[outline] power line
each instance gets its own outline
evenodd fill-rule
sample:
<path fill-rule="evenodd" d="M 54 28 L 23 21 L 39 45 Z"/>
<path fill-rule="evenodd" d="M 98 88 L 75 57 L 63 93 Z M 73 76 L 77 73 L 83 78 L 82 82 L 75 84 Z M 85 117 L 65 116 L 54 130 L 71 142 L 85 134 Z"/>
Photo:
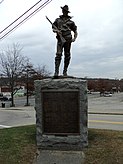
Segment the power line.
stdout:
<path fill-rule="evenodd" d="M 47 0 L 46 2 L 46 0 L 42 3 L 44 4 L 40 4 L 41 1 L 42 1 L 44 0 L 40 0 L 40 1 L 39 1 L 30 8 L 20 16 L 14 21 L 1 31 L 0 34 L 4 34 L 0 36 L 0 40 L 2 40 L 3 39 L 13 31 L 18 28 L 21 24 L 25 22 L 33 16 L 38 12 L 52 1 L 53 0 Z M 34 9 L 34 11 L 33 11 L 29 14 L 30 11 L 33 10 Z M 27 16 L 24 18 L 23 18 L 26 14 Z M 36 9 L 33 8 L 38 7 Z M 23 20 L 20 20 L 21 19 Z M 19 21 L 21 22 L 18 22 Z"/>
<path fill-rule="evenodd" d="M 30 8 L 20 16 L 10 24 L 0 32 L 0 34 L 3 32 L 16 22 L 26 14 L 31 10 L 43 0 L 41 0 L 39 1 Z"/>
<path fill-rule="evenodd" d="M 52 1 L 52 0 L 49 1 L 49 0 L 46 1 L 36 9 L 27 16 L 24 18 L 23 17 L 27 14 L 30 12 L 28 11 L 30 11 L 42 1 L 43 0 L 41 0 L 39 1 L 29 9 L 23 14 L 9 25 L 3 30 L 0 32 L 0 34 L 4 32 L 5 32 L 0 38 L 0 40 L 4 38 L 10 33 L 18 27 L 23 23 L 25 22 L 39 11 Z M 22 17 L 23 19 L 24 20 L 22 20 L 19 22 L 18 22 Z M 19 23 L 17 24 L 16 25 L 17 22 Z M 12 26 L 13 24 L 14 26 L 15 27 Z"/>
<path fill-rule="evenodd" d="M 16 22 L 27 13 L 32 9 L 39 3 L 43 0 L 41 0 L 39 1 L 25 12 L 15 20 L 11 23 L 5 28 L 0 32 L 0 34 L 3 32 Z"/>
<path fill-rule="evenodd" d="M 1 4 L 4 0 L 2 0 L 1 2 L 0 0 L 0 4 Z"/>

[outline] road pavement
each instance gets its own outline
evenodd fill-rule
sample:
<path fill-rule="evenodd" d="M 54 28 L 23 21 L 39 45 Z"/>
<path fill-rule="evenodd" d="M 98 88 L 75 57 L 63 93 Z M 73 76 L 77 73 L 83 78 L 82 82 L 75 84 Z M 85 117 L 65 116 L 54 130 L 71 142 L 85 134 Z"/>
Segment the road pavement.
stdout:
<path fill-rule="evenodd" d="M 0 109 L 0 128 L 8 128 L 6 127 L 10 128 L 9 127 L 21 126 L 35 124 L 36 121 L 35 114 L 34 106 L 29 106 L 27 107 L 15 107 Z"/>
<path fill-rule="evenodd" d="M 93 94 L 89 94 L 88 97 L 88 109 L 89 113 L 104 113 L 109 114 L 107 113 L 112 114 L 123 114 L 123 93 L 116 93 L 111 96 L 113 97 L 101 97 L 100 98 L 99 93 L 91 93 Z"/>
<path fill-rule="evenodd" d="M 105 114 L 89 114 L 88 119 L 89 117 L 88 122 L 89 128 L 104 129 L 118 130 L 123 131 L 123 115 L 113 115 L 107 114 L 109 115 Z"/>
<path fill-rule="evenodd" d="M 88 110 L 89 114 L 88 118 L 88 123 L 90 128 L 107 129 L 115 130 L 119 130 L 123 131 L 123 93 L 116 93 L 111 96 L 113 97 L 100 97 L 99 93 L 93 93 L 88 95 Z"/>
<path fill-rule="evenodd" d="M 88 94 L 88 114 L 89 112 L 88 118 L 88 122 L 89 128 L 109 129 L 116 130 L 123 130 L 123 93 L 117 93 L 112 95 L 114 96 L 110 97 L 101 97 L 100 98 L 99 93 Z M 15 126 L 19 126 L 35 124 L 36 120 L 35 118 L 34 99 L 31 99 L 32 105 L 30 106 L 24 107 L 26 106 L 11 107 L 7 106 L 6 108 L 0 108 L 0 128 L 7 128 Z"/>

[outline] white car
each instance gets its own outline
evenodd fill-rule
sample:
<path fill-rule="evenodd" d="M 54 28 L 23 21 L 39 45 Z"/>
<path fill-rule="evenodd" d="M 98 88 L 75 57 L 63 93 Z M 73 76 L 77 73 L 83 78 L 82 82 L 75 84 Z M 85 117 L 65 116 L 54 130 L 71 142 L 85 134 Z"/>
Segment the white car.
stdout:
<path fill-rule="evenodd" d="M 6 94 L 0 93 L 0 100 L 3 101 L 11 101 L 11 94 Z"/>
<path fill-rule="evenodd" d="M 105 92 L 104 95 L 104 97 L 112 97 L 112 94 L 109 92 Z"/>

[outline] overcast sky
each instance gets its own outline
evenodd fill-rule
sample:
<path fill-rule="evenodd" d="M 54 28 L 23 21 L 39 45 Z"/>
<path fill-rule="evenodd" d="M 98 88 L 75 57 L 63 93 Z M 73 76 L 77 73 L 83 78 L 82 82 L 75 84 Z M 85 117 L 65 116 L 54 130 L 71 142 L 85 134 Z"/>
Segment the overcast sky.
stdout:
<path fill-rule="evenodd" d="M 69 64 L 68 74 L 72 76 L 82 77 L 101 78 L 123 78 L 123 0 L 52 0 L 50 3 L 30 19 L 24 23 L 18 28 L 5 38 L 0 41 L 0 50 L 5 49 L 6 46 L 15 43 L 19 43 L 23 48 L 22 55 L 28 56 L 31 62 L 35 65 L 46 65 L 47 69 L 51 71 L 53 76 L 54 70 L 54 61 L 56 50 L 56 42 L 55 35 L 52 31 L 50 23 L 45 19 L 46 14 L 51 20 L 53 22 L 62 12 L 60 7 L 67 4 L 71 13 L 69 15 L 74 17 L 72 19 L 76 24 L 78 28 L 78 37 L 76 42 L 72 43 L 72 47 L 71 52 L 72 56 L 70 66 Z M 39 0 L 4 0 L 0 5 L 0 31 L 1 31 L 12 22 L 38 1 Z M 62 74 L 63 64 L 63 60 L 60 69 L 60 74 Z M 41 1 L 44 2 L 45 0 Z"/>

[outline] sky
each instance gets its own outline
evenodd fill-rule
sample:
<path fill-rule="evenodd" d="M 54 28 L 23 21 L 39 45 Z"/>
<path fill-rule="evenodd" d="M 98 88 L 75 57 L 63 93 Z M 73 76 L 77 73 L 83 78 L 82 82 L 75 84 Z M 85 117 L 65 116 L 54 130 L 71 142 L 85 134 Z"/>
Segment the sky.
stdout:
<path fill-rule="evenodd" d="M 40 65 L 46 65 L 46 66 L 53 76 L 54 72 L 54 62 L 56 50 L 56 40 L 55 35 L 52 31 L 51 24 L 47 21 L 45 16 L 48 16 L 51 21 L 54 22 L 54 20 L 62 14 L 61 6 L 68 5 L 71 13 L 68 15 L 73 16 L 72 20 L 74 21 L 77 26 L 78 36 L 76 40 L 72 45 L 71 52 L 71 61 L 68 70 L 68 75 L 77 77 L 100 78 L 104 78 L 123 79 L 123 0 L 58 0 L 53 0 L 41 10 L 11 33 L 6 37 L 0 41 L 0 51 L 4 50 L 8 45 L 12 45 L 14 43 L 19 43 L 23 47 L 22 54 L 30 59 L 31 63 L 35 66 Z M 33 5 L 39 0 L 5 0 L 1 3 L 2 0 L 0 0 L 0 31 L 1 31 L 21 15 Z M 62 74 L 63 68 L 64 53 L 62 57 L 62 62 L 60 68 L 60 74 Z M 46 0 L 42 0 L 41 4 Z"/>

